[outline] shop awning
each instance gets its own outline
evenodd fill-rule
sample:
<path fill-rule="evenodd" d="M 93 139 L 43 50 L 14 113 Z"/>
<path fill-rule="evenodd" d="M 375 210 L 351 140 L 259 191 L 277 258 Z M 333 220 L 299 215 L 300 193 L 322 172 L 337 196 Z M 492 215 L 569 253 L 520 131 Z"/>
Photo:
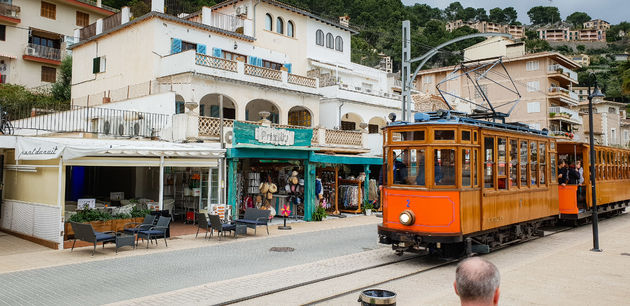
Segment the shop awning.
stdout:
<path fill-rule="evenodd" d="M 225 150 L 220 148 L 220 143 L 174 143 L 159 141 L 145 141 L 110 139 L 89 139 L 42 137 L 4 136 L 0 136 L 0 148 L 10 148 L 15 149 L 16 160 L 47 160 L 60 158 L 68 160 L 89 156 L 152 157 L 161 156 L 179 158 L 191 157 L 196 158 L 220 158 L 224 156 Z"/>
<path fill-rule="evenodd" d="M 354 155 L 341 155 L 319 154 L 313 153 L 310 158 L 311 162 L 325 163 L 334 164 L 342 164 L 365 165 L 382 165 L 383 161 L 381 157 L 366 156 Z"/>

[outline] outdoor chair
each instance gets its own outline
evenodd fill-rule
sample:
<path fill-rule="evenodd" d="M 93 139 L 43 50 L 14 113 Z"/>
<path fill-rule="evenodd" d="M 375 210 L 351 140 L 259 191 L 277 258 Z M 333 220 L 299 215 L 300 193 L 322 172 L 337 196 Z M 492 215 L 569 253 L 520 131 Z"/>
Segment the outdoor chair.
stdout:
<path fill-rule="evenodd" d="M 221 234 L 225 235 L 225 232 L 234 231 L 234 232 L 236 236 L 236 225 L 232 224 L 228 224 L 222 223 L 219 215 L 209 215 L 210 224 L 213 231 L 217 230 L 218 234 L 219 240 L 221 239 Z"/>
<path fill-rule="evenodd" d="M 156 225 L 145 229 L 141 229 L 137 232 L 136 245 L 138 245 L 138 240 L 147 238 L 147 249 L 152 238 L 154 239 L 157 246 L 157 238 L 163 238 L 165 243 L 166 247 L 168 247 L 167 240 L 166 240 L 171 218 L 169 217 L 160 216 L 158 220 Z"/>
<path fill-rule="evenodd" d="M 71 251 L 72 252 L 75 245 L 77 239 L 83 241 L 90 242 L 94 244 L 94 248 L 92 252 L 93 257 L 96 247 L 97 243 L 102 242 L 104 247 L 105 243 L 110 242 L 116 242 L 116 237 L 114 232 L 95 232 L 91 224 L 87 224 L 81 223 L 71 222 L 71 226 L 74 232 L 74 239 Z"/>
<path fill-rule="evenodd" d="M 207 219 L 205 214 L 201 213 L 197 213 L 196 215 L 196 219 L 198 226 L 197 232 L 195 238 L 197 238 L 198 234 L 200 229 L 205 229 L 206 231 L 204 239 L 205 238 L 207 238 L 208 232 L 209 232 L 211 228 L 210 227 Z M 210 232 L 210 233 L 212 237 L 212 232 Z"/>
<path fill-rule="evenodd" d="M 249 208 L 245 211 L 244 218 L 236 220 L 236 224 L 243 224 L 250 228 L 254 228 L 256 236 L 256 230 L 257 226 L 262 226 L 262 225 L 266 226 L 268 236 L 269 235 L 268 226 L 270 210 L 264 210 L 253 208 Z"/>
<path fill-rule="evenodd" d="M 135 235 L 140 230 L 145 230 L 151 227 L 155 222 L 157 216 L 155 215 L 150 215 L 150 214 L 145 216 L 143 221 L 142 223 L 134 222 L 125 224 L 122 231 L 128 234 Z"/>

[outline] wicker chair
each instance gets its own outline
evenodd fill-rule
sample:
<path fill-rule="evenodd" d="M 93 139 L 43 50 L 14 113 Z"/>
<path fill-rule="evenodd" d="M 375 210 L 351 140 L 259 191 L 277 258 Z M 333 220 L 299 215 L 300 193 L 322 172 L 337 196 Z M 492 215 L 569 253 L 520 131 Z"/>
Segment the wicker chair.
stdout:
<path fill-rule="evenodd" d="M 213 231 L 217 230 L 218 234 L 219 240 L 221 239 L 221 234 L 225 235 L 225 232 L 234 231 L 234 232 L 236 236 L 236 225 L 232 224 L 226 224 L 221 222 L 221 219 L 219 215 L 209 215 L 210 224 Z"/>
<path fill-rule="evenodd" d="M 151 227 L 155 222 L 157 216 L 155 215 L 150 215 L 150 214 L 145 216 L 143 222 L 141 223 L 134 222 L 125 224 L 123 228 L 123 232 L 134 235 L 140 230 L 145 230 Z"/>
<path fill-rule="evenodd" d="M 171 218 L 169 217 L 160 216 L 157 222 L 157 224 L 146 229 L 141 229 L 137 232 L 136 243 L 137 246 L 139 239 L 147 239 L 147 249 L 152 238 L 154 239 L 157 246 L 157 238 L 163 238 L 165 243 L 166 247 L 168 247 L 167 240 L 166 240 Z"/>
<path fill-rule="evenodd" d="M 206 230 L 205 237 L 203 238 L 207 238 L 207 237 L 209 230 L 212 237 L 212 232 L 209 224 L 205 214 L 201 213 L 197 213 L 196 216 L 196 220 L 198 225 L 198 229 L 195 238 L 197 238 L 198 234 L 200 229 L 204 229 Z"/>
<path fill-rule="evenodd" d="M 72 252 L 74 248 L 77 239 L 83 241 L 90 242 L 94 244 L 94 248 L 92 252 L 93 257 L 96 247 L 97 243 L 102 242 L 104 247 L 105 243 L 110 242 L 116 242 L 116 237 L 114 232 L 95 232 L 91 224 L 87 224 L 81 223 L 71 222 L 71 226 L 74 232 L 74 239 L 71 251 Z"/>

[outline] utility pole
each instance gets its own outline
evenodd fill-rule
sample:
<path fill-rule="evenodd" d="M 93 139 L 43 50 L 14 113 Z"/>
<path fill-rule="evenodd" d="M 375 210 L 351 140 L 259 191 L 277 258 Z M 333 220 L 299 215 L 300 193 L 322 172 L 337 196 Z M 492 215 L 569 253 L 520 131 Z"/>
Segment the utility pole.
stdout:
<path fill-rule="evenodd" d="M 411 53 L 410 36 L 410 21 L 405 19 L 402 23 L 402 54 L 401 79 L 402 101 L 402 115 L 401 117 L 402 121 L 406 121 L 409 122 L 410 120 L 411 109 L 410 108 L 411 104 L 410 102 L 411 98 L 409 82 L 408 80 L 410 75 L 411 66 L 411 62 L 409 61 Z"/>

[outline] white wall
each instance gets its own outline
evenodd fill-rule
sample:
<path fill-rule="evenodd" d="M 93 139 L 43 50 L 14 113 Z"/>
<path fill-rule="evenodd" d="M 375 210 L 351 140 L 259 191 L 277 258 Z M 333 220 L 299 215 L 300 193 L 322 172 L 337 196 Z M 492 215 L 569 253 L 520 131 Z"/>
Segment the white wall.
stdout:
<path fill-rule="evenodd" d="M 307 41 L 306 50 L 307 57 L 316 60 L 331 63 L 337 63 L 347 65 L 351 63 L 351 34 L 347 31 L 321 22 L 314 19 L 308 19 L 306 23 L 307 28 L 306 41 Z M 326 47 L 326 33 L 331 33 L 334 37 L 341 36 L 343 40 L 343 52 L 337 51 L 334 49 L 330 49 Z M 324 33 L 324 46 L 316 45 L 316 30 L 321 29 Z"/>

